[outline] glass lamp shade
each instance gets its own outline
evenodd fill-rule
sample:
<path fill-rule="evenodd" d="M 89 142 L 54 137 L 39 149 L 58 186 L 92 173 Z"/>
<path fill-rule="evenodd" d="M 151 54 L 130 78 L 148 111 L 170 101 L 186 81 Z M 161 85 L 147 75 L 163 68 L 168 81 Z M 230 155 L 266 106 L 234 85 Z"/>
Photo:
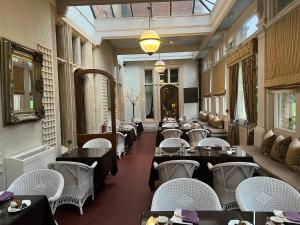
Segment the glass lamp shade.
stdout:
<path fill-rule="evenodd" d="M 166 65 L 164 61 L 160 60 L 156 61 L 156 62 L 154 66 L 154 70 L 159 74 L 164 74 L 165 68 L 166 70 Z"/>
<path fill-rule="evenodd" d="M 161 41 L 159 36 L 155 31 L 151 30 L 147 30 L 143 32 L 140 37 L 140 45 L 143 51 L 150 55 L 151 55 L 159 49 Z"/>

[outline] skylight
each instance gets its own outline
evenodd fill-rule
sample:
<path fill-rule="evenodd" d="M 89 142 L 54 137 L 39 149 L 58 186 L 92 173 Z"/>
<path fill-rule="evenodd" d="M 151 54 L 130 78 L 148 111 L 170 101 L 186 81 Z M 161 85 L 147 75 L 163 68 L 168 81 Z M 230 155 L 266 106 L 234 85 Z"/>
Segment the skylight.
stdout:
<path fill-rule="evenodd" d="M 151 12 L 153 17 L 160 16 L 189 16 L 194 15 L 205 14 L 210 13 L 213 9 L 215 5 L 217 0 L 187 0 L 183 1 L 170 1 L 154 2 L 150 3 L 152 7 L 152 11 Z M 92 7 L 94 14 L 97 19 L 109 18 L 132 17 L 147 17 L 148 15 L 147 9 L 148 3 L 133 3 L 131 4 L 122 4 L 100 5 L 93 5 Z"/>

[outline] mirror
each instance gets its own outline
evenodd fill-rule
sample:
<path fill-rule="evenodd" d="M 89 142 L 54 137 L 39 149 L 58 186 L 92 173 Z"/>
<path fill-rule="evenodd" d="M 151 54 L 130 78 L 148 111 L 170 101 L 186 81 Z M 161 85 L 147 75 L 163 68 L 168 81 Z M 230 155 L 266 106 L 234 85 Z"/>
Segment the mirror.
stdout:
<path fill-rule="evenodd" d="M 1 48 L 1 54 L 0 67 L 2 91 L 1 95 L 2 101 L 3 119 L 5 125 L 40 119 L 44 117 L 44 109 L 42 104 L 43 86 L 43 82 L 41 74 L 42 60 L 42 54 L 15 43 L 3 38 L 0 38 Z"/>

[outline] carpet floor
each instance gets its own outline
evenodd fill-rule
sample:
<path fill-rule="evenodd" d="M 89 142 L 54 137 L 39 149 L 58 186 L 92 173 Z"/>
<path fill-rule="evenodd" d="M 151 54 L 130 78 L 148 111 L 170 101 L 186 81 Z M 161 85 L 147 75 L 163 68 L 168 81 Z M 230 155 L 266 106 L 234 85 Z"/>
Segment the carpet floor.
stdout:
<path fill-rule="evenodd" d="M 106 186 L 102 189 L 96 192 L 95 201 L 87 200 L 83 208 L 84 215 L 80 216 L 78 207 L 72 206 L 60 206 L 55 213 L 55 217 L 59 225 L 139 225 L 142 212 L 150 209 L 153 193 L 151 193 L 148 184 L 148 179 L 154 151 L 155 139 L 156 133 L 143 133 L 139 139 L 135 143 L 130 152 L 127 154 L 120 160 L 118 160 L 118 172 L 116 176 L 108 176 L 106 180 Z"/>

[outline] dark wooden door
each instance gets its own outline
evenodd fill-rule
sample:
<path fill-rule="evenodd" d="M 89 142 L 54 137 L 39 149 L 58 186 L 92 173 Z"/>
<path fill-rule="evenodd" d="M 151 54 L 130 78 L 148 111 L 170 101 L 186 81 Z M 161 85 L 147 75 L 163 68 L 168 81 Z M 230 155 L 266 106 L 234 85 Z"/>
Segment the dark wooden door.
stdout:
<path fill-rule="evenodd" d="M 166 85 L 162 87 L 161 87 L 160 91 L 161 113 L 161 120 L 166 117 L 180 118 L 179 117 L 179 98 L 178 87 L 173 85 Z"/>

